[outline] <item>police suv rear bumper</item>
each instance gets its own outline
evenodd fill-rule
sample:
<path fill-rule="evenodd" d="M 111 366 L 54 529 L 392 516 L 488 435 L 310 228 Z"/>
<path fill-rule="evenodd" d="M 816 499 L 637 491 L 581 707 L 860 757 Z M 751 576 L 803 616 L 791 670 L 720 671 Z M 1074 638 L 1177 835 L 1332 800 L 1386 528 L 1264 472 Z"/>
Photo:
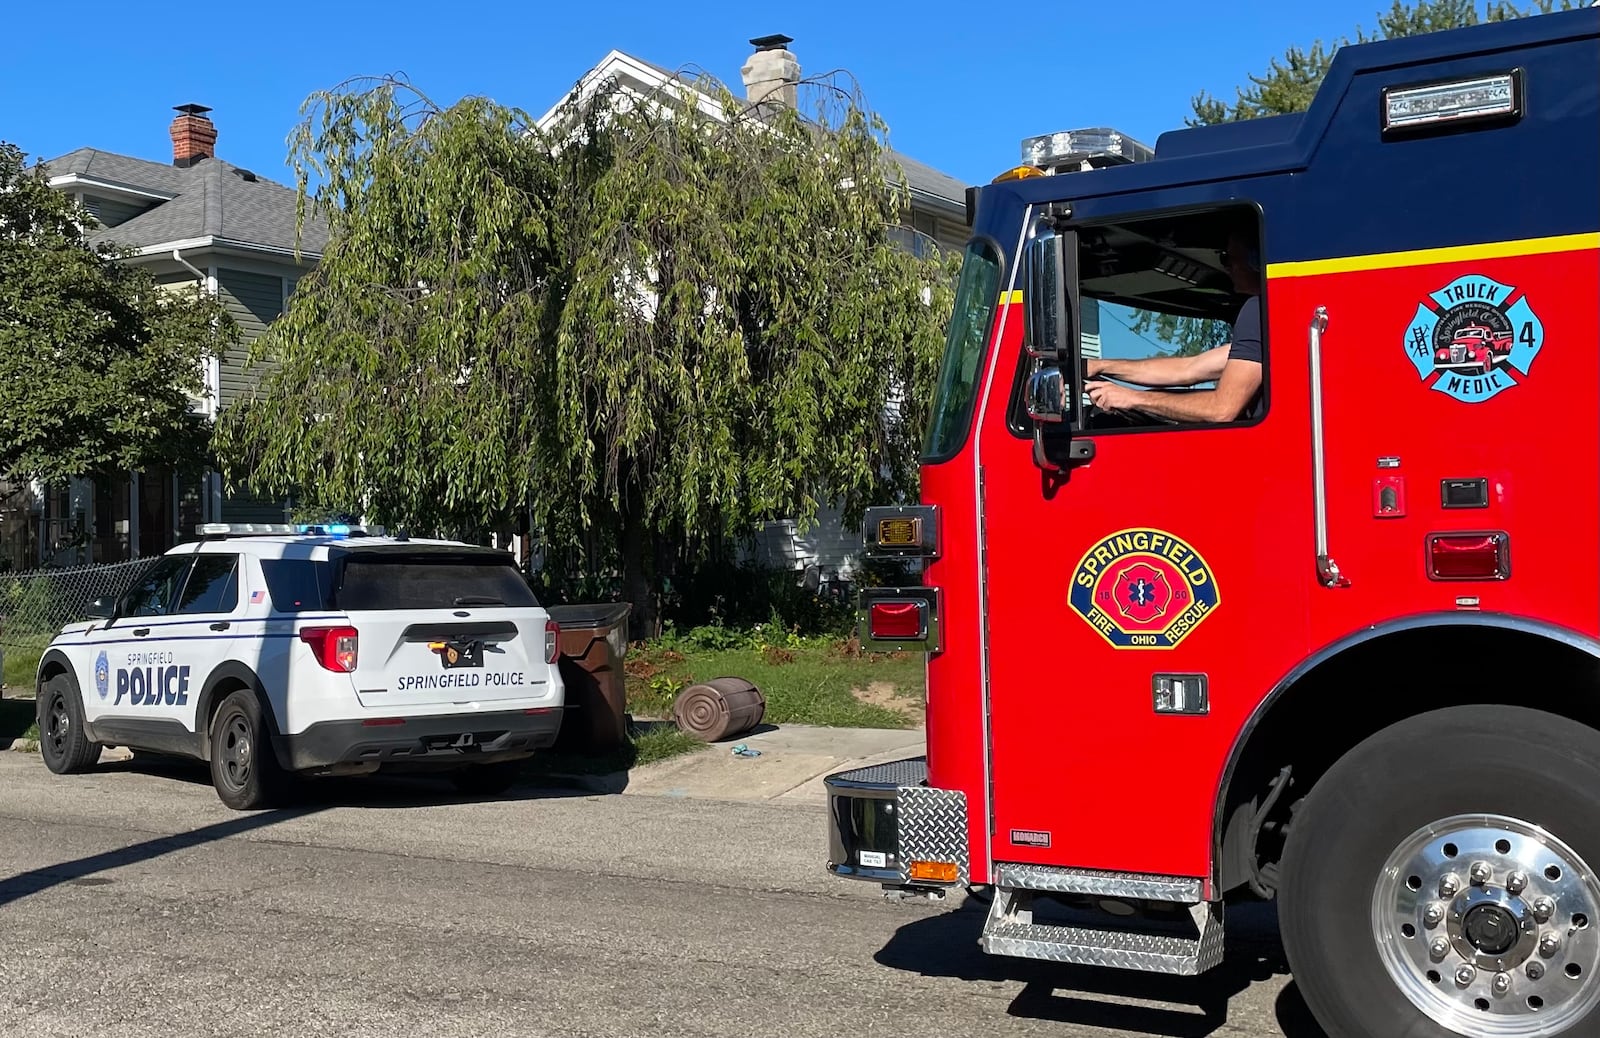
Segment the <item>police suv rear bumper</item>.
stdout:
<path fill-rule="evenodd" d="M 424 716 L 393 719 L 356 719 L 320 722 L 310 726 L 302 733 L 274 736 L 275 752 L 285 767 L 295 771 L 312 771 L 345 764 L 416 764 L 430 766 L 481 763 L 524 757 L 554 744 L 561 725 L 562 711 L 558 706 L 533 710 Z"/>
<path fill-rule="evenodd" d="M 941 889 L 963 885 L 969 881 L 967 811 L 964 793 L 928 786 L 925 756 L 831 774 L 824 779 L 829 805 L 828 841 L 829 845 L 828 870 L 836 876 L 880 882 L 884 887 Z"/>

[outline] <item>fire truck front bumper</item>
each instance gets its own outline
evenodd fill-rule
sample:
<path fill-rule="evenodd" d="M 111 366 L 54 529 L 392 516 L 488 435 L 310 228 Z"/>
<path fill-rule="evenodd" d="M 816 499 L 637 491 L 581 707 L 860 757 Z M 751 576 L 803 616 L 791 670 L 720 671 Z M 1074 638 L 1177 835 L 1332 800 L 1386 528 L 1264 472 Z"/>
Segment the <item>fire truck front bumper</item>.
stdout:
<path fill-rule="evenodd" d="M 966 885 L 970 878 L 968 855 L 968 816 L 965 793 L 929 786 L 926 757 L 917 757 L 833 774 L 825 778 L 829 809 L 829 871 L 837 876 L 878 882 L 887 888 L 935 891 Z"/>

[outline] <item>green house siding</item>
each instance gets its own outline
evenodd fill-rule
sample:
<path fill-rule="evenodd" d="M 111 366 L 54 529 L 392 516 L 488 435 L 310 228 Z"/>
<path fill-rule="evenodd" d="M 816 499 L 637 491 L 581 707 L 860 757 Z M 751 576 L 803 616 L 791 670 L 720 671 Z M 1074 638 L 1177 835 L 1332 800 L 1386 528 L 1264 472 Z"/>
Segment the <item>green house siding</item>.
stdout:
<path fill-rule="evenodd" d="M 149 206 L 86 195 L 82 197 L 84 206 L 93 217 L 106 227 L 114 227 L 146 211 Z"/>
<path fill-rule="evenodd" d="M 225 408 L 238 399 L 249 394 L 258 383 L 266 365 L 245 366 L 249 347 L 282 312 L 287 289 L 292 289 L 296 275 L 270 275 L 218 267 L 215 273 L 219 298 L 239 327 L 241 344 L 230 350 L 220 364 L 219 406 Z M 286 521 L 285 501 L 251 495 L 241 488 L 223 492 L 220 521 L 232 523 L 282 523 Z"/>
<path fill-rule="evenodd" d="M 247 395 L 259 377 L 259 369 L 246 370 L 245 366 L 249 345 L 263 333 L 271 322 L 281 315 L 285 291 L 284 277 L 219 268 L 216 273 L 219 297 L 239 327 L 241 344 L 229 351 L 220 366 L 219 405 L 224 408 L 243 395 Z"/>

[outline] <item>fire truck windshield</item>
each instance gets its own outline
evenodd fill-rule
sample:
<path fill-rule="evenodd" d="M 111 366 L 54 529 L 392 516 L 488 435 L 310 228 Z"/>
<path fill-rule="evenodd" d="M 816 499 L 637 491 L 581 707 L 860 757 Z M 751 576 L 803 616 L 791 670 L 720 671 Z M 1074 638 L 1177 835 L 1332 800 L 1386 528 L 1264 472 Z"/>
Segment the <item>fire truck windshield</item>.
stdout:
<path fill-rule="evenodd" d="M 996 305 L 1000 272 L 1000 259 L 994 246 L 987 241 L 975 240 L 968 245 L 964 255 L 960 279 L 948 330 L 946 347 L 924 446 L 924 461 L 941 461 L 953 456 L 965 441 L 978 385 L 978 369 L 988 342 Z"/>

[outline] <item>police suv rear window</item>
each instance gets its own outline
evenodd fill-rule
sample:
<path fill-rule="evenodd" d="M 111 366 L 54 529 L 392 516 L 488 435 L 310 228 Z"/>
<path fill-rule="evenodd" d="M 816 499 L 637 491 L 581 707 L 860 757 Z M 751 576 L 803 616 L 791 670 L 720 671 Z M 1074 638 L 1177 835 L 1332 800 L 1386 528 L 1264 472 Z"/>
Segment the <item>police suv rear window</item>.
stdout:
<path fill-rule="evenodd" d="M 330 562 L 302 559 L 261 559 L 261 566 L 273 607 L 278 612 L 318 611 L 328 609 L 332 579 Z"/>
<path fill-rule="evenodd" d="M 360 611 L 481 607 L 533 607 L 539 604 L 527 582 L 514 566 L 493 560 L 458 556 L 422 557 L 411 556 L 389 557 L 353 554 L 345 562 L 341 581 L 334 600 L 340 611 Z"/>

